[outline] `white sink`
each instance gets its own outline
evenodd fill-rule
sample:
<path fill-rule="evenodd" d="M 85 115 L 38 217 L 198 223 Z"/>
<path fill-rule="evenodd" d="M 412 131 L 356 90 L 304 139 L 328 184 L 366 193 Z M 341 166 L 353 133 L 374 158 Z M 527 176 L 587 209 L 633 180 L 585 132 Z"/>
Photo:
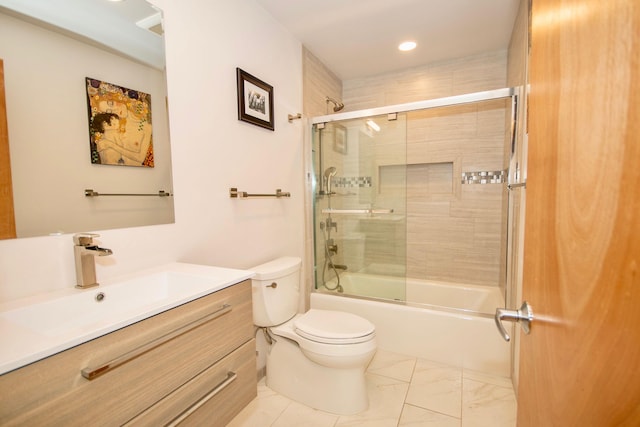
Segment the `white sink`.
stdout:
<path fill-rule="evenodd" d="M 73 289 L 65 290 L 64 295 L 39 296 L 16 306 L 0 311 L 0 368 L 1 374 L 110 332 L 252 277 L 254 272 L 181 263 L 173 263 L 161 267 L 125 276 L 118 279 L 105 281 L 100 286 L 84 290 Z"/>
<path fill-rule="evenodd" d="M 99 286 L 86 291 L 13 310 L 2 314 L 2 318 L 48 336 L 56 336 L 66 334 L 72 331 L 82 331 L 93 326 L 99 326 L 103 323 L 112 321 L 128 315 L 135 316 L 161 304 L 168 303 L 209 290 L 216 285 L 218 278 L 186 274 L 172 271 L 164 271 L 113 283 L 107 286 Z"/>

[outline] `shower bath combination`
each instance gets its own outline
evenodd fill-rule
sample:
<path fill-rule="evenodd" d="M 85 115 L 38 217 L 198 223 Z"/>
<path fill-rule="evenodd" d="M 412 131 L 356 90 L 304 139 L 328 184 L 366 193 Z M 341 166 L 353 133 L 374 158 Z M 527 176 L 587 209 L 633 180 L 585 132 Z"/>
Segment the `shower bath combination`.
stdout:
<path fill-rule="evenodd" d="M 454 359 L 474 369 L 504 375 L 510 374 L 509 353 L 495 327 L 493 315 L 497 307 L 507 306 L 512 290 L 508 267 L 513 261 L 513 250 L 506 239 L 518 235 L 507 209 L 513 205 L 509 191 L 525 184 L 513 184 L 516 159 L 514 155 L 517 104 L 523 88 L 505 88 L 336 114 L 329 107 L 340 108 L 339 101 L 326 98 L 329 114 L 311 119 L 312 151 L 312 174 L 317 180 L 312 199 L 315 228 L 315 291 L 311 295 L 311 307 L 348 311 L 373 319 L 389 332 L 387 345 L 408 354 L 446 363 Z M 435 327 L 416 327 L 417 319 Z M 460 346 L 465 345 L 464 360 L 460 359 Z M 372 131 L 369 122 L 374 122 L 381 128 Z"/>
<path fill-rule="evenodd" d="M 340 288 L 348 295 L 358 294 L 348 278 L 355 273 L 387 276 L 390 283 L 401 277 L 405 286 L 388 285 L 395 292 L 386 299 L 428 305 L 406 284 L 412 279 L 437 280 L 455 285 L 491 286 L 505 298 L 507 253 L 506 234 L 505 194 L 500 190 L 510 181 L 514 142 L 515 117 L 519 88 L 506 88 L 496 90 L 317 117 L 312 122 L 315 174 L 320 184 L 314 199 L 317 236 L 317 289 Z M 446 126 L 451 123 L 467 125 L 466 119 L 472 113 L 483 126 L 474 133 L 485 139 L 479 142 L 461 136 Z M 343 106 L 336 100 L 326 96 L 326 101 L 337 109 Z M 367 126 L 372 120 L 380 126 L 380 131 L 372 132 Z M 345 273 L 339 264 L 349 264 L 349 269 Z M 496 178 L 471 180 L 467 176 Z M 427 109 L 435 109 L 436 114 L 424 114 Z M 481 160 L 484 170 L 474 166 Z M 463 266 L 458 263 L 460 259 L 467 261 Z M 474 234 L 470 241 L 467 231 Z M 472 222 L 481 226 L 469 227 Z M 511 116 L 511 123 L 504 121 Z"/>

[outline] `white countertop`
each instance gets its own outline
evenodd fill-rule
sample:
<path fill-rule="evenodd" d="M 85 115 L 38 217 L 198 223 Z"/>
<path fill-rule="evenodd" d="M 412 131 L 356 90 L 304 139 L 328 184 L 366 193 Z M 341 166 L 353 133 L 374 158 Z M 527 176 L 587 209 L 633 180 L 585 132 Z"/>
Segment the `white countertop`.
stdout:
<path fill-rule="evenodd" d="M 172 263 L 154 268 L 102 281 L 100 286 L 83 290 L 71 288 L 0 305 L 0 375 L 152 316 L 253 277 L 254 273 L 250 271 L 182 263 Z M 96 297 L 101 292 L 105 297 L 98 302 Z"/>

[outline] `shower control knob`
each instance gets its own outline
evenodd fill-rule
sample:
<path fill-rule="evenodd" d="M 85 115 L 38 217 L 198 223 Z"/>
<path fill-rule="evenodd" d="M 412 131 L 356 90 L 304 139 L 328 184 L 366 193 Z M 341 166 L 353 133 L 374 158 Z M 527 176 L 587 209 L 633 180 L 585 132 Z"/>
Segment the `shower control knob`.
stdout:
<path fill-rule="evenodd" d="M 276 286 L 278 286 L 276 282 L 272 282 L 271 284 L 266 286 L 267 287 L 274 288 L 274 289 L 278 287 Z"/>

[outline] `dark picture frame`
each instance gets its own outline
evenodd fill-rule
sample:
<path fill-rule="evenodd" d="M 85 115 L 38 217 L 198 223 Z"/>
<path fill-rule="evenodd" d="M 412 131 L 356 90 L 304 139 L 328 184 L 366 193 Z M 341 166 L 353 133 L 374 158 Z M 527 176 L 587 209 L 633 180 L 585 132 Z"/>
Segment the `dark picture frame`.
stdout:
<path fill-rule="evenodd" d="M 236 68 L 237 79 L 238 119 L 270 130 L 274 131 L 273 87 L 261 80 L 239 68 Z"/>

